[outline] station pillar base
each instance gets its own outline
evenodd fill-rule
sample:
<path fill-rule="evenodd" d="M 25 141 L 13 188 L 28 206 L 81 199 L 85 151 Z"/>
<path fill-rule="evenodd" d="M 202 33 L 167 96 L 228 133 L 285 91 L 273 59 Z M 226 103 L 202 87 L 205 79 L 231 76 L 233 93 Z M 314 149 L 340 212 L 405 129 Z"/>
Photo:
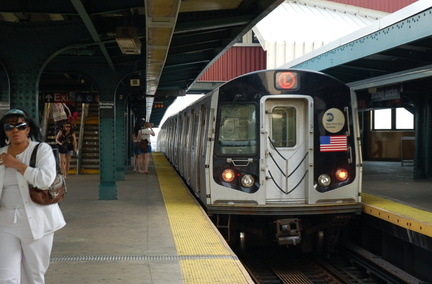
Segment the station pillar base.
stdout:
<path fill-rule="evenodd" d="M 101 182 L 99 186 L 99 200 L 117 200 L 117 187 L 115 183 L 116 182 Z"/>

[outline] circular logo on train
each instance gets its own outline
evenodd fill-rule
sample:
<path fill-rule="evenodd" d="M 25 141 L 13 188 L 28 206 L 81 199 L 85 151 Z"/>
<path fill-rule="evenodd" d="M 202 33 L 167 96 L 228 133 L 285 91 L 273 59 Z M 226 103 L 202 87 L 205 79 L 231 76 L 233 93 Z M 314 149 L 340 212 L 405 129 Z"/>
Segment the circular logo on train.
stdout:
<path fill-rule="evenodd" d="M 328 132 L 335 133 L 339 132 L 343 127 L 345 124 L 345 117 L 343 113 L 343 112 L 336 108 L 331 108 L 326 111 L 323 116 L 322 121 L 324 127 Z"/>

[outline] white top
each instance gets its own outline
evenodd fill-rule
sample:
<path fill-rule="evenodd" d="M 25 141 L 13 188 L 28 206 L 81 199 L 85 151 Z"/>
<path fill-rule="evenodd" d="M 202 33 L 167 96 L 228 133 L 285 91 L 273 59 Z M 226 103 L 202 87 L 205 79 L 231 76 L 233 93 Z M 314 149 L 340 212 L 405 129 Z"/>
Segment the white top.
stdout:
<path fill-rule="evenodd" d="M 150 135 L 155 135 L 154 131 L 151 129 L 146 128 L 148 129 L 146 129 L 141 129 L 140 128 L 139 133 L 138 133 L 142 140 L 143 140 L 147 139 L 150 144 Z"/>
<path fill-rule="evenodd" d="M 56 175 L 56 164 L 52 149 L 48 144 L 42 143 L 38 150 L 35 168 L 27 167 L 23 175 L 16 171 L 11 171 L 15 172 L 18 188 L 21 195 L 22 203 L 27 216 L 32 234 L 35 240 L 40 238 L 47 234 L 55 231 L 63 227 L 66 223 L 58 204 L 46 205 L 40 205 L 33 202 L 30 198 L 28 184 L 30 183 L 41 189 L 48 189 L 54 180 Z M 25 164 L 29 164 L 32 151 L 38 142 L 30 141 L 29 146 L 21 153 L 15 157 Z M 10 172 L 4 165 L 0 165 L 0 196 L 3 196 L 3 188 L 11 186 L 11 180 L 9 176 L 6 182 L 5 174 Z M 8 146 L 0 148 L 0 153 L 7 152 Z M 2 206 L 8 207 L 9 204 L 2 204 Z M 10 204 L 12 208 L 17 204 Z"/>
<path fill-rule="evenodd" d="M 51 110 L 53 117 L 54 121 L 58 121 L 67 119 L 68 117 L 68 115 L 65 108 L 68 108 L 62 103 L 53 103 L 51 106 Z"/>

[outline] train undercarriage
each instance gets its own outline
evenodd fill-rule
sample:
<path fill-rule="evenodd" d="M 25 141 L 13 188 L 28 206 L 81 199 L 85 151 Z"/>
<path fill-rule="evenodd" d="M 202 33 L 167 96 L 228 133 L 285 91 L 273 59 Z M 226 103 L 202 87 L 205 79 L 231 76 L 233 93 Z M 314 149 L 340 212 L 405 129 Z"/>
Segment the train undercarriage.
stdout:
<path fill-rule="evenodd" d="M 310 215 L 290 217 L 284 216 L 253 216 L 239 215 L 217 214 L 210 217 L 229 245 L 241 247 L 248 245 L 265 244 L 277 244 L 285 246 L 296 246 L 306 253 L 315 252 L 313 253 L 331 252 L 338 241 L 340 228 L 348 224 L 353 216 L 352 214 L 340 214 Z"/>

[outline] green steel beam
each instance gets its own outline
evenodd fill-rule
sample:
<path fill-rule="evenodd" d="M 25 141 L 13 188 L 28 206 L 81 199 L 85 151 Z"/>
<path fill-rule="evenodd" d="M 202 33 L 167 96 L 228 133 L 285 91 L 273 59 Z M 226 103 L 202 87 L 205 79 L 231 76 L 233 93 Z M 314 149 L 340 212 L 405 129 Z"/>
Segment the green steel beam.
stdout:
<path fill-rule="evenodd" d="M 414 15 L 409 16 L 399 21 L 395 22 L 395 18 L 400 14 L 395 13 L 394 16 L 384 18 L 369 26 L 364 28 L 359 31 L 342 38 L 293 61 L 283 66 L 284 68 L 289 67 L 321 71 L 377 54 L 383 51 L 388 50 L 422 39 L 432 36 L 431 21 L 432 23 L 432 9 L 428 3 L 429 7 Z M 421 3 L 417 2 L 412 8 L 421 10 L 423 6 L 427 7 L 425 2 Z"/>
<path fill-rule="evenodd" d="M 72 3 L 83 21 L 89 32 L 94 41 L 97 43 L 112 70 L 112 71 L 116 71 L 116 69 L 112 60 L 104 44 L 101 40 L 98 33 L 91 20 L 81 1 L 77 0 L 71 0 Z"/>

